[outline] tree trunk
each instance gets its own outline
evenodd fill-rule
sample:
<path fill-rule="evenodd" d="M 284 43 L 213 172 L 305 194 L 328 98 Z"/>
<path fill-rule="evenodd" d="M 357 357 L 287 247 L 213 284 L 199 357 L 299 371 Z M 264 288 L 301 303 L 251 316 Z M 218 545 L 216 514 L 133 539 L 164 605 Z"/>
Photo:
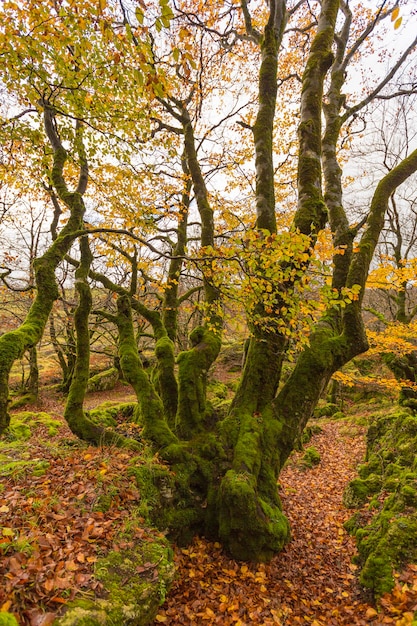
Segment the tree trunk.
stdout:
<path fill-rule="evenodd" d="M 281 509 L 276 483 L 286 449 L 295 444 L 291 425 L 287 426 L 272 404 L 280 378 L 282 365 L 288 345 L 288 338 L 277 329 L 268 331 L 255 331 L 250 343 L 242 379 L 230 414 L 221 427 L 225 441 L 233 450 L 232 469 L 227 472 L 221 483 L 218 500 L 219 532 L 222 541 L 237 559 L 268 560 L 289 540 L 289 525 Z M 323 85 L 324 79 L 333 59 L 331 49 L 339 4 L 339 0 L 323 0 L 316 34 L 303 77 L 303 83 L 299 132 L 299 157 L 298 180 L 299 203 L 294 222 L 294 234 L 306 236 L 306 249 L 314 247 L 317 235 L 326 223 L 327 213 L 321 190 L 321 124 Z M 273 123 L 275 113 L 278 51 L 285 22 L 285 4 L 277 1 L 270 3 L 270 17 L 261 40 L 262 61 L 260 71 L 258 116 L 253 129 L 256 155 L 257 181 L 257 227 L 272 233 L 276 233 L 272 147 Z M 280 309 L 282 285 L 275 285 L 276 300 Z M 290 294 L 294 286 L 294 280 L 287 282 L 286 288 Z M 299 412 L 308 411 L 308 403 Z M 302 421 L 302 416 L 298 414 L 298 422 Z M 302 269 L 308 270 L 306 262 Z"/>
<path fill-rule="evenodd" d="M 45 129 L 53 150 L 53 164 L 51 176 L 54 185 L 61 200 L 66 204 L 70 211 L 69 219 L 59 235 L 55 238 L 48 250 L 39 258 L 34 260 L 33 267 L 37 289 L 36 296 L 25 320 L 18 329 L 8 332 L 0 337 L 0 434 L 7 428 L 10 422 L 10 416 L 8 412 L 9 380 L 10 371 L 16 359 L 21 358 L 26 350 L 33 348 L 41 339 L 54 302 L 59 297 L 55 274 L 55 270 L 68 252 L 82 225 L 82 220 L 85 210 L 83 196 L 87 181 L 87 167 L 85 160 L 81 157 L 80 177 L 76 191 L 72 193 L 68 191 L 63 174 L 67 153 L 58 137 L 55 125 L 55 111 L 45 104 L 44 109 L 44 119 Z"/>
<path fill-rule="evenodd" d="M 121 367 L 125 380 L 131 384 L 137 396 L 141 419 L 144 425 L 144 436 L 148 437 L 157 447 L 164 448 L 178 441 L 176 437 L 169 427 L 165 418 L 164 405 L 143 367 L 139 355 L 134 332 L 130 296 L 123 295 L 118 298 L 117 304 L 118 310 L 115 320 L 119 334 L 119 354 Z"/>
<path fill-rule="evenodd" d="M 39 377 L 38 358 L 38 354 L 37 347 L 35 346 L 29 350 L 29 376 L 26 382 L 25 386 L 25 390 L 29 393 L 31 397 L 36 400 L 38 398 L 39 386 Z"/>
<path fill-rule="evenodd" d="M 135 443 L 117 434 L 94 423 L 85 415 L 83 407 L 89 378 L 90 342 L 89 319 L 92 303 L 91 291 L 87 279 L 92 258 L 87 235 L 80 238 L 80 263 L 75 274 L 75 285 L 78 296 L 78 303 L 74 315 L 74 326 L 76 334 L 76 359 L 64 413 L 65 418 L 72 432 L 81 439 L 97 445 L 107 444 L 135 448 Z"/>

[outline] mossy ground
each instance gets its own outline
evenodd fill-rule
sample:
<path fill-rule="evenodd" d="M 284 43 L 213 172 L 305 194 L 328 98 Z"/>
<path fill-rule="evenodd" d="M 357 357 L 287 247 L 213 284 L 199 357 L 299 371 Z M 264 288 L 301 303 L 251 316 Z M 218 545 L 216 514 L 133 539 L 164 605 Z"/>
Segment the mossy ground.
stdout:
<path fill-rule="evenodd" d="M 4 583 L 0 587 L 0 605 L 8 608 L 0 613 L 0 625 L 13 626 L 16 615 L 22 623 L 31 623 L 45 614 L 56 615 L 55 624 L 61 624 L 62 616 L 57 610 L 71 605 L 77 611 L 75 621 L 64 622 L 87 626 L 103 624 L 147 624 L 152 620 L 170 585 L 173 573 L 172 552 L 166 539 L 146 521 L 145 489 L 141 494 L 130 471 L 142 464 L 155 469 L 163 467 L 153 449 L 141 442 L 141 453 L 113 448 L 90 447 L 73 436 L 59 413 L 60 407 L 50 394 L 47 403 L 52 413 L 28 411 L 13 414 L 10 430 L 0 438 L 0 577 Z M 116 421 L 119 428 L 129 428 L 133 417 L 133 404 L 114 400 L 90 410 L 94 418 L 106 424 Z M 117 586 L 113 568 L 125 573 Z M 63 599 L 59 605 L 52 598 Z M 106 570 L 111 570 L 111 576 L 106 576 Z M 131 583 L 127 584 L 128 569 Z M 76 603 L 82 597 L 86 602 Z"/>
<path fill-rule="evenodd" d="M 48 436 L 52 437 L 57 434 L 62 425 L 62 421 L 55 418 L 45 412 L 34 412 L 26 411 L 14 414 L 13 419 L 8 430 L 0 441 L 0 477 L 5 478 L 11 476 L 16 477 L 26 473 L 30 475 L 39 476 L 43 475 L 49 466 L 49 462 L 45 459 L 33 457 L 29 442 L 33 432 L 39 427 L 43 427 L 46 431 Z"/>

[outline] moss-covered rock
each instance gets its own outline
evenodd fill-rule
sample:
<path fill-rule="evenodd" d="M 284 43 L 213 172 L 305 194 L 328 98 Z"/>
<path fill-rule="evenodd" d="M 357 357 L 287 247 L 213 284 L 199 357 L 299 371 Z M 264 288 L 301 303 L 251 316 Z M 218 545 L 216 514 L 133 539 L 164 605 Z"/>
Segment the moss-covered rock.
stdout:
<path fill-rule="evenodd" d="M 87 388 L 87 392 L 94 392 L 112 390 L 115 386 L 119 378 L 119 374 L 118 370 L 114 367 L 112 367 L 95 375 L 88 380 Z"/>
<path fill-rule="evenodd" d="M 226 367 L 229 372 L 240 372 L 242 368 L 242 365 L 244 357 L 244 346 L 243 342 L 235 342 L 230 344 L 226 344 L 222 346 L 218 359 L 218 362 L 222 364 Z"/>
<path fill-rule="evenodd" d="M 314 417 L 317 418 L 326 417 L 330 417 L 334 415 L 335 413 L 340 411 L 340 407 L 336 404 L 332 403 L 327 403 L 327 404 L 317 407 L 314 411 Z"/>
<path fill-rule="evenodd" d="M 343 504 L 348 508 L 355 508 L 365 503 L 370 495 L 380 491 L 382 483 L 381 477 L 375 474 L 370 474 L 366 479 L 356 478 L 350 482 L 344 491 L 343 496 Z"/>
<path fill-rule="evenodd" d="M 115 625 L 132 626 L 148 626 L 154 619 L 159 607 L 164 601 L 174 576 L 173 553 L 166 539 L 161 536 L 152 541 L 140 543 L 128 550 L 112 552 L 97 561 L 95 568 L 95 577 L 104 586 L 100 598 L 77 598 L 68 605 L 65 615 L 54 620 L 54 626 L 111 626 Z"/>
<path fill-rule="evenodd" d="M 378 596 L 393 589 L 394 583 L 393 570 L 406 563 L 415 561 L 417 557 L 417 513 L 411 515 L 398 515 L 389 519 L 388 516 L 377 516 L 369 526 L 357 532 L 359 554 L 363 565 L 359 580 L 365 586 L 371 589 Z"/>
<path fill-rule="evenodd" d="M 86 416 L 94 422 L 102 426 L 109 427 L 115 427 L 119 421 L 135 421 L 135 413 L 137 405 L 136 403 L 131 403 L 127 402 L 123 403 L 109 401 L 104 403 L 103 403 L 95 408 L 86 412 Z"/>
<path fill-rule="evenodd" d="M 345 526 L 356 538 L 360 563 L 362 567 L 359 581 L 378 596 L 392 589 L 394 585 L 393 570 L 407 563 L 417 561 L 417 468 L 415 451 L 417 450 L 417 417 L 406 409 L 379 416 L 372 422 L 367 435 L 367 450 L 365 463 L 358 467 L 359 478 L 352 480 L 344 492 L 344 502 L 346 506 L 356 507 L 361 505 L 373 494 L 375 513 L 369 522 L 369 516 L 360 517 L 357 513 Z"/>
<path fill-rule="evenodd" d="M 12 437 L 26 441 L 31 437 L 32 429 L 41 425 L 47 427 L 48 431 L 48 435 L 53 436 L 57 433 L 59 428 L 62 427 L 62 422 L 54 418 L 49 414 L 45 412 L 24 411 L 12 415 L 12 417 L 9 429 Z"/>
<path fill-rule="evenodd" d="M 304 444 L 308 443 L 314 435 L 319 434 L 322 432 L 322 428 L 315 424 L 311 424 L 313 425 L 307 425 L 302 434 L 301 439 L 301 443 Z"/>
<path fill-rule="evenodd" d="M 314 466 L 319 464 L 321 459 L 320 453 L 318 451 L 314 446 L 312 446 L 305 449 L 304 454 L 301 460 L 301 465 L 307 468 L 311 468 Z"/>

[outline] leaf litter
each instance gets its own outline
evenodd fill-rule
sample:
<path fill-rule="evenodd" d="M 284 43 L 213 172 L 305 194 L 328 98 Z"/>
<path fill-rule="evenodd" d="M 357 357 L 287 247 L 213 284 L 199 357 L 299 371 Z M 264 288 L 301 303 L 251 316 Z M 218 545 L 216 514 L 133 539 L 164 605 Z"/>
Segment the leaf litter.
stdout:
<path fill-rule="evenodd" d="M 148 528 L 135 511 L 140 500 L 140 494 L 127 470 L 137 453 L 121 449 L 91 447 L 75 438 L 61 417 L 62 425 L 57 434 L 52 438 L 44 426 L 38 426 L 27 443 L 30 447 L 30 456 L 47 462 L 39 475 L 26 468 L 1 478 L 0 499 L 0 611 L 10 611 L 22 626 L 49 626 L 63 607 L 78 594 L 94 594 L 100 598 L 103 586 L 94 577 L 94 562 L 109 551 L 129 548 L 134 542 L 151 540 L 157 531 Z"/>
<path fill-rule="evenodd" d="M 177 577 L 166 601 L 156 617 L 155 624 L 200 626 L 214 624 L 242 626 L 263 625 L 359 626 L 392 624 L 396 626 L 411 626 L 417 605 L 417 565 L 412 564 L 396 575 L 397 583 L 392 593 L 383 596 L 377 608 L 357 583 L 357 567 L 351 562 L 355 551 L 354 539 L 345 532 L 343 524 L 353 512 L 345 510 L 341 500 L 344 487 L 355 475 L 355 466 L 363 459 L 365 448 L 363 435 L 342 433 L 340 422 L 330 422 L 311 440 L 322 456 L 320 465 L 306 471 L 300 462 L 302 453 L 294 453 L 280 477 L 279 487 L 284 509 L 292 526 L 292 541 L 268 564 L 247 564 L 231 560 L 222 550 L 221 545 L 198 537 L 188 548 L 176 548 Z M 3 479 L 0 494 L 0 609 L 12 612 L 22 626 L 49 626 L 65 604 L 78 594 L 93 593 L 100 597 L 101 586 L 92 573 L 97 559 L 111 550 L 129 548 L 129 541 L 151 539 L 153 532 L 139 518 L 132 532 L 131 517 L 140 496 L 126 472 L 135 453 L 114 449 L 88 447 L 74 438 L 64 423 L 58 434 L 52 438 L 42 425 L 37 428 L 30 440 L 31 457 L 48 461 L 49 465 L 39 476 L 24 471 Z M 107 509 L 96 510 L 101 495 L 110 496 Z M 131 529 L 126 540 L 121 539 L 127 526 Z"/>
<path fill-rule="evenodd" d="M 345 486 L 355 475 L 355 467 L 363 459 L 365 451 L 364 432 L 343 433 L 342 422 L 323 423 L 323 431 L 311 439 L 321 456 L 320 465 L 306 471 L 300 462 L 303 453 L 293 453 L 290 462 L 280 475 L 279 487 L 284 509 L 291 523 L 292 540 L 269 564 L 247 564 L 234 561 L 227 557 L 219 544 L 197 538 L 189 548 L 176 550 L 177 577 L 166 602 L 156 617 L 155 624 L 196 626 L 214 624 L 225 626 L 279 625 L 294 626 L 300 624 L 314 626 L 381 626 L 388 623 L 397 626 L 412 626 L 413 611 L 417 609 L 417 565 L 410 565 L 400 574 L 396 573 L 397 583 L 392 593 L 383 596 L 377 609 L 369 596 L 357 582 L 357 566 L 351 562 L 355 552 L 355 540 L 343 529 L 343 524 L 353 513 L 342 505 L 342 494 Z"/>

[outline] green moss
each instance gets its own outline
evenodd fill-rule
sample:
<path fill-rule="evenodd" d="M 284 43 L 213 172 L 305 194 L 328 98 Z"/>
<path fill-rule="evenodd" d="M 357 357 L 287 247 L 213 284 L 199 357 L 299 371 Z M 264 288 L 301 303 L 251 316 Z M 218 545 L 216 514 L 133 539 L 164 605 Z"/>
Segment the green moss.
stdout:
<path fill-rule="evenodd" d="M 417 557 L 417 513 L 409 516 L 400 516 L 387 520 L 386 516 L 375 519 L 360 537 L 359 552 L 363 565 L 359 581 L 364 585 L 373 590 L 376 595 L 381 595 L 387 591 L 391 591 L 394 585 L 393 571 L 405 563 L 415 561 Z"/>
<path fill-rule="evenodd" d="M 119 374 L 118 370 L 114 367 L 112 367 L 93 376 L 89 378 L 87 386 L 87 392 L 94 392 L 110 390 L 114 388 L 119 378 Z"/>
<path fill-rule="evenodd" d="M 123 403 L 108 401 L 85 413 L 92 421 L 103 426 L 110 427 L 116 426 L 119 422 L 126 421 L 126 422 L 135 421 L 135 412 L 137 405 L 129 402 Z"/>
<path fill-rule="evenodd" d="M 332 403 L 328 403 L 322 406 L 318 406 L 314 411 L 314 417 L 317 418 L 325 417 L 334 415 L 334 414 L 340 410 L 339 406 L 336 404 Z"/>
<path fill-rule="evenodd" d="M 48 433 L 50 436 L 54 436 L 62 426 L 62 422 L 51 417 L 48 413 L 42 412 L 29 412 L 27 411 L 14 414 L 10 425 L 10 432 L 14 438 L 25 441 L 29 439 L 31 435 L 31 429 L 41 425 L 48 427 Z"/>
<path fill-rule="evenodd" d="M 370 474 L 366 479 L 356 478 L 350 482 L 344 491 L 343 496 L 343 503 L 348 508 L 355 508 L 365 503 L 370 495 L 380 491 L 382 483 L 380 476 L 376 474 Z"/>
<path fill-rule="evenodd" d="M 301 437 L 301 443 L 304 444 L 308 443 L 314 435 L 318 434 L 322 432 L 322 428 L 321 427 L 314 424 L 312 425 L 308 425 L 304 430 Z"/>
<path fill-rule="evenodd" d="M 31 474 L 36 476 L 40 476 L 44 475 L 49 467 L 49 462 L 45 460 L 37 459 L 31 460 L 10 460 L 7 462 L 2 462 L 0 468 L 0 477 L 5 477 L 12 476 L 16 477 L 25 474 Z"/>
<path fill-rule="evenodd" d="M 26 394 L 16 399 L 13 399 L 10 404 L 10 410 L 15 410 L 19 408 L 28 404 L 35 403 L 37 400 L 37 396 L 32 394 Z"/>
<path fill-rule="evenodd" d="M 266 501 L 259 497 L 255 490 L 253 478 L 248 473 L 238 473 L 229 469 L 222 481 L 219 493 L 219 534 L 222 541 L 234 558 L 259 562 L 270 560 L 274 554 L 280 551 L 289 539 L 289 524 L 279 505 Z"/>
<path fill-rule="evenodd" d="M 13 437 L 18 440 L 27 441 L 31 436 L 31 430 L 28 424 L 25 424 L 21 422 L 12 422 L 10 427 L 10 431 Z"/>
<path fill-rule="evenodd" d="M 155 368 L 154 383 L 161 397 L 167 416 L 169 424 L 173 425 L 177 410 L 178 400 L 178 386 L 175 374 L 175 347 L 173 341 L 167 336 L 161 336 L 158 340 L 155 346 L 155 354 L 157 359 L 157 363 Z"/>
<path fill-rule="evenodd" d="M 203 431 L 207 408 L 206 400 L 207 382 L 207 374 L 210 367 L 215 360 L 219 352 L 221 343 L 219 335 L 202 327 L 197 327 L 190 335 L 190 341 L 193 349 L 179 353 L 177 360 L 178 364 L 178 380 L 179 384 L 178 407 L 176 420 L 177 430 L 181 437 L 188 439 Z"/>
<path fill-rule="evenodd" d="M 215 399 L 221 401 L 227 398 L 229 391 L 227 385 L 218 381 L 211 381 L 208 385 L 207 390 L 208 396 L 214 404 L 213 400 Z"/>
<path fill-rule="evenodd" d="M 321 459 L 320 453 L 318 451 L 313 445 L 305 450 L 304 454 L 301 460 L 301 462 L 304 467 L 311 468 L 314 466 L 319 464 Z"/>
<path fill-rule="evenodd" d="M 174 576 L 173 553 L 164 537 L 155 537 L 152 541 L 139 544 L 127 551 L 113 552 L 98 560 L 95 566 L 95 577 L 103 586 L 104 598 L 94 599 L 77 598 L 69 604 L 65 615 L 54 622 L 54 626 L 109 626 L 118 624 L 140 626 L 146 626 L 153 621 L 159 607 L 164 601 Z"/>
<path fill-rule="evenodd" d="M 415 465 L 415 451 L 417 447 L 417 418 L 405 409 L 376 417 L 368 430 L 367 439 L 367 462 L 358 468 L 360 478 L 351 481 L 345 492 L 344 500 L 347 505 L 359 506 L 373 493 L 377 511 L 370 522 L 356 525 L 353 531 L 356 537 L 359 556 L 359 562 L 362 566 L 360 581 L 377 595 L 391 590 L 394 584 L 393 569 L 397 569 L 406 563 L 417 561 L 417 473 Z M 382 491 L 382 497 L 377 496 Z"/>
<path fill-rule="evenodd" d="M 401 488 L 401 496 L 404 501 L 406 506 L 417 508 L 417 490 L 415 487 L 405 484 Z M 415 485 L 417 486 L 417 480 L 414 480 Z"/>
<path fill-rule="evenodd" d="M 13 615 L 9 613 L 4 611 L 0 611 L 0 626 L 19 626 L 19 625 L 16 619 Z"/>

